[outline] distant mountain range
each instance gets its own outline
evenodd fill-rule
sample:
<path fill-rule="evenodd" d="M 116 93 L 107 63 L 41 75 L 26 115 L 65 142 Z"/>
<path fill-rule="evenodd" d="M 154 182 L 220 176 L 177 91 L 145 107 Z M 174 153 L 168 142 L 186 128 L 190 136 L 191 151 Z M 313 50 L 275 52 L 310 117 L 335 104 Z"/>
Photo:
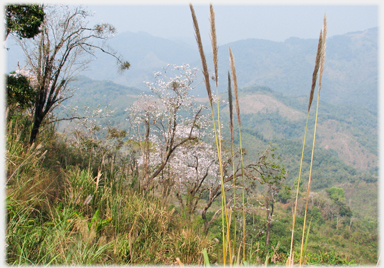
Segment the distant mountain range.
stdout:
<path fill-rule="evenodd" d="M 219 47 L 219 68 L 220 90 L 226 91 L 226 75 L 229 69 L 229 59 L 228 46 L 230 46 L 234 54 L 239 87 L 266 86 L 277 92 L 294 95 L 308 95 L 310 88 L 317 47 L 317 39 L 301 39 L 292 37 L 283 42 L 276 42 L 259 39 L 246 39 L 224 45 Z M 364 107 L 377 113 L 378 89 L 378 27 L 363 31 L 328 37 L 327 42 L 326 61 L 323 79 L 322 93 L 322 100 L 335 104 L 352 104 Z M 116 83 L 140 89 L 145 89 L 144 81 L 153 81 L 153 72 L 160 71 L 169 64 L 179 64 L 187 63 L 192 67 L 197 67 L 202 69 L 196 44 L 187 44 L 158 37 L 142 32 L 134 33 L 125 31 L 108 41 L 109 46 L 119 53 L 131 63 L 131 68 L 123 74 L 118 74 L 114 59 L 102 53 L 97 53 L 97 59 L 91 63 L 88 71 L 82 74 L 92 79 L 101 80 L 110 80 Z M 8 60 L 7 70 L 9 71 L 15 68 L 19 51 L 14 48 L 7 52 Z M 205 47 L 209 68 L 213 70 L 211 47 Z M 204 93 L 204 88 L 196 92 Z M 198 79 L 202 79 L 201 75 Z"/>

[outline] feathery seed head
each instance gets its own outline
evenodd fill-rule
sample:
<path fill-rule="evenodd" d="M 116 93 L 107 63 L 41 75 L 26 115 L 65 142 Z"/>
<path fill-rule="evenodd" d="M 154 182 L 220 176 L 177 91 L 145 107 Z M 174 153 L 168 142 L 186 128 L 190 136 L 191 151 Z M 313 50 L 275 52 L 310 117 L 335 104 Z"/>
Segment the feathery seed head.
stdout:
<path fill-rule="evenodd" d="M 230 65 L 232 76 L 233 81 L 234 85 L 234 89 L 236 104 L 236 109 L 239 126 L 241 125 L 240 112 L 239 104 L 238 89 L 236 73 L 234 59 L 232 51 L 230 47 L 229 46 L 230 60 Z"/>
<path fill-rule="evenodd" d="M 208 69 L 204 52 L 203 48 L 199 29 L 197 20 L 193 6 L 190 3 L 190 7 L 193 21 L 194 25 L 195 35 L 198 46 L 199 51 L 202 63 L 203 73 L 206 87 L 209 99 L 211 105 L 212 107 L 212 97 L 210 85 Z"/>

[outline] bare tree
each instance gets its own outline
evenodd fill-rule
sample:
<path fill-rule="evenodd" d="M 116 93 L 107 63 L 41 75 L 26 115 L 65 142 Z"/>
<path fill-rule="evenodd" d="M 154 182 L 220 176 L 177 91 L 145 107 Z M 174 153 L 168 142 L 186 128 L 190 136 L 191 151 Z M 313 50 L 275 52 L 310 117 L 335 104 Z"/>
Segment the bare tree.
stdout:
<path fill-rule="evenodd" d="M 33 125 L 30 136 L 30 144 L 34 143 L 42 123 L 46 116 L 59 104 L 72 96 L 68 91 L 68 84 L 80 70 L 84 70 L 94 54 L 95 50 L 100 50 L 114 57 L 118 62 L 120 66 L 120 70 L 128 69 L 130 64 L 125 62 L 112 51 L 106 47 L 104 41 L 110 37 L 116 30 L 111 24 L 99 24 L 91 28 L 87 26 L 88 23 L 87 18 L 91 14 L 79 7 L 71 8 L 64 6 L 49 6 L 44 8 L 46 15 L 44 22 L 41 26 L 41 33 L 32 40 L 24 39 L 18 41 L 23 50 L 26 57 L 27 67 L 31 73 L 35 76 L 36 83 L 33 85 L 37 94 L 34 107 L 34 112 Z M 101 41 L 100 45 L 96 41 Z"/>

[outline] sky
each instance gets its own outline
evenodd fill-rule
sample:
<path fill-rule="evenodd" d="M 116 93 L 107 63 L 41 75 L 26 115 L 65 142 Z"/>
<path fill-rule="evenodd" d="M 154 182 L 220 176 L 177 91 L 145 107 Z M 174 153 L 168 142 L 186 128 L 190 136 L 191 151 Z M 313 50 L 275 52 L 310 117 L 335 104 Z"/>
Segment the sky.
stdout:
<path fill-rule="evenodd" d="M 294 4 L 288 5 L 276 4 L 272 5 L 260 4 L 225 4 L 219 3 L 214 5 L 217 35 L 219 45 L 243 39 L 252 38 L 265 39 L 275 41 L 283 41 L 290 37 L 297 37 L 306 39 L 311 38 L 317 39 L 322 26 L 324 14 L 327 14 L 328 28 L 328 36 L 332 36 L 357 31 L 361 31 L 378 26 L 378 15 L 379 9 L 378 5 L 339 4 L 335 5 L 310 5 Z M 194 34 L 192 20 L 188 2 L 176 5 L 171 3 L 162 5 L 145 4 L 113 4 L 105 5 L 105 1 L 97 5 L 86 5 L 89 10 L 97 12 L 91 20 L 91 25 L 102 21 L 110 23 L 116 27 L 118 33 L 129 31 L 134 32 L 143 31 L 155 36 L 176 40 L 194 41 Z M 195 11 L 197 16 L 202 37 L 209 41 L 209 4 L 194 4 Z"/>

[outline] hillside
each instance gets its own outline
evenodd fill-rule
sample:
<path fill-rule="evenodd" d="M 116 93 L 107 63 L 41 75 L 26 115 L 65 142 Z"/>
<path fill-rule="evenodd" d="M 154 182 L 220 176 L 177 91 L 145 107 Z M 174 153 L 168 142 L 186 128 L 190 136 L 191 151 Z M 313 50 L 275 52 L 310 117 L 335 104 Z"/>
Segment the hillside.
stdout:
<path fill-rule="evenodd" d="M 238 41 L 221 47 L 221 51 L 227 51 L 230 45 L 235 57 L 236 67 L 238 74 L 240 87 L 256 86 L 267 86 L 280 93 L 294 95 L 306 95 L 310 87 L 311 79 L 317 44 L 317 40 L 293 38 L 289 38 L 284 42 L 275 42 L 264 40 L 251 39 Z M 338 36 L 330 36 L 327 40 L 326 64 L 324 70 L 322 100 L 334 104 L 353 104 L 362 106 L 373 111 L 377 111 L 377 80 L 378 74 L 377 29 L 370 29 L 363 32 L 350 33 Z M 229 57 L 223 53 L 219 59 L 219 70 L 223 70 L 220 76 L 225 77 Z"/>
<path fill-rule="evenodd" d="M 231 46 L 235 58 L 239 87 L 266 86 L 286 95 L 306 95 L 310 86 L 317 43 L 316 39 L 302 39 L 293 37 L 281 42 L 258 39 L 251 39 L 241 40 L 228 44 L 219 47 L 219 70 L 220 84 L 226 84 L 226 76 L 229 66 L 228 46 Z M 378 79 L 378 28 L 373 28 L 361 32 L 347 33 L 343 35 L 327 37 L 327 52 L 324 74 L 322 100 L 334 104 L 349 104 L 358 105 L 377 113 Z M 106 55 L 100 52 L 96 54 L 97 58 L 90 65 L 88 70 L 82 74 L 94 80 L 110 80 L 116 83 L 145 90 L 144 81 L 153 81 L 153 72 L 162 70 L 169 64 L 179 64 L 188 63 L 192 67 L 201 67 L 196 44 L 185 44 L 153 36 L 144 32 L 134 33 L 125 31 L 108 41 L 108 45 L 132 63 L 130 70 L 122 75 L 118 73 L 115 63 Z M 16 67 L 18 61 L 22 67 L 23 58 L 21 50 L 17 47 L 13 46 L 5 53 L 8 58 L 7 71 L 13 71 Z M 207 51 L 208 68 L 213 69 L 210 50 Z M 202 85 L 197 92 L 204 95 L 204 89 Z M 13 40 L 8 40 L 7 45 L 13 44 Z"/>
<path fill-rule="evenodd" d="M 241 40 L 220 47 L 220 69 L 214 55 L 214 68 L 206 66 L 193 7 L 190 6 L 204 71 L 199 70 L 199 57 L 191 45 L 152 36 L 146 33 L 122 33 L 110 40 L 108 51 L 96 46 L 90 39 L 102 41 L 115 32 L 114 26 L 102 23 L 90 29 L 84 19 L 90 14 L 81 7 L 6 5 L 7 17 L 18 23 L 16 28 L 7 23 L 7 31 L 27 42 L 30 24 L 36 25 L 31 51 L 21 44 L 27 55 L 29 69 L 19 62 L 17 49 L 7 47 L 8 69 L 22 66 L 6 77 L 5 141 L 4 162 L 5 209 L 4 262 L 10 265 L 165 265 L 243 266 L 379 265 L 381 256 L 379 249 L 378 189 L 379 179 L 377 28 L 326 38 L 327 25 L 325 16 L 319 41 L 290 38 L 283 42 L 253 39 Z M 210 16 L 213 51 L 216 52 L 214 14 L 212 5 Z M 235 52 L 237 73 L 231 52 L 231 71 L 228 75 L 228 48 Z M 317 92 L 309 92 L 310 83 L 319 71 Z M 35 24 L 36 10 L 44 19 Z M 318 51 L 313 76 L 312 71 L 316 46 Z M 322 81 L 325 58 L 327 68 Z M 212 64 L 212 55 L 206 54 L 208 59 Z M 93 49 L 105 52 L 93 54 Z M 231 83 L 235 87 L 232 98 Z"/>
<path fill-rule="evenodd" d="M 320 101 L 314 170 L 314 180 L 311 188 L 317 191 L 337 185 L 343 185 L 349 189 L 347 195 L 352 196 L 356 194 L 362 195 L 366 192 L 375 193 L 378 167 L 378 135 L 377 116 L 368 110 L 348 105 L 335 105 Z M 298 173 L 306 118 L 307 102 L 307 96 L 288 96 L 274 91 L 266 87 L 249 87 L 240 90 L 239 100 L 241 108 L 242 120 L 243 144 L 251 158 L 271 144 L 276 147 L 282 162 L 290 172 L 287 181 L 291 186 Z M 70 85 L 79 88 L 73 97 L 64 104 L 70 106 L 77 106 L 86 105 L 92 107 L 103 107 L 107 106 L 114 111 L 113 117 L 103 119 L 105 124 L 124 130 L 129 129 L 125 111 L 137 98 L 142 91 L 116 84 L 110 81 L 97 81 L 82 77 Z M 308 176 L 314 119 L 314 109 L 311 110 L 307 140 L 307 144 L 303 167 L 304 177 Z M 221 105 L 223 122 L 228 122 L 228 105 Z M 371 198 L 372 211 L 377 211 L 377 205 L 376 198 Z M 364 183 L 369 186 L 354 189 L 352 185 Z M 229 135 L 227 126 L 224 126 L 224 138 L 228 139 Z M 196 98 L 197 102 L 206 103 L 208 98 Z M 354 210 L 360 208 L 357 202 L 350 206 Z M 224 100 L 228 97 L 223 95 Z"/>

